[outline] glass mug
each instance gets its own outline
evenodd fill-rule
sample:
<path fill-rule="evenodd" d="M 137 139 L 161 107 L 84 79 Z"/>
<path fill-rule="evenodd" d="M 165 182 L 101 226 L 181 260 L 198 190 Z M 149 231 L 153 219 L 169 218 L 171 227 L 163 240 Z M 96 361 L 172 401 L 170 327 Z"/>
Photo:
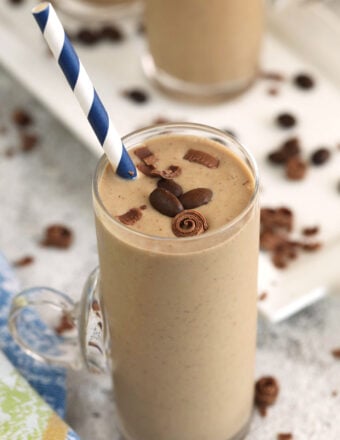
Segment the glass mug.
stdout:
<path fill-rule="evenodd" d="M 145 19 L 148 50 L 142 60 L 143 67 L 147 76 L 162 89 L 180 97 L 204 100 L 220 100 L 244 90 L 252 83 L 258 72 L 259 55 L 264 27 L 264 19 L 265 5 L 263 0 L 145 0 Z"/>
<path fill-rule="evenodd" d="M 130 229 L 106 212 L 98 190 L 98 183 L 107 164 L 105 156 L 100 159 L 93 181 L 93 199 L 96 224 L 100 268 L 93 272 L 86 283 L 81 301 L 76 304 L 63 294 L 46 288 L 31 289 L 18 294 L 13 301 L 10 316 L 10 328 L 13 335 L 25 351 L 37 359 L 75 368 L 85 365 L 91 370 L 103 371 L 108 367 L 112 374 L 119 429 L 126 440 L 226 440 L 243 438 L 249 426 L 253 402 L 257 307 L 257 266 L 259 239 L 258 172 L 253 158 L 234 138 L 219 130 L 203 125 L 184 123 L 155 126 L 134 132 L 122 138 L 127 150 L 160 135 L 193 135 L 218 141 L 234 152 L 250 171 L 255 181 L 254 191 L 248 204 L 238 216 L 224 226 L 201 235 L 181 239 L 152 236 Z M 56 338 L 57 345 L 49 346 L 50 353 L 39 352 L 26 340 L 27 330 L 20 333 L 20 324 L 30 308 L 37 309 L 42 308 L 57 309 L 70 317 L 77 328 L 62 338 Z"/>

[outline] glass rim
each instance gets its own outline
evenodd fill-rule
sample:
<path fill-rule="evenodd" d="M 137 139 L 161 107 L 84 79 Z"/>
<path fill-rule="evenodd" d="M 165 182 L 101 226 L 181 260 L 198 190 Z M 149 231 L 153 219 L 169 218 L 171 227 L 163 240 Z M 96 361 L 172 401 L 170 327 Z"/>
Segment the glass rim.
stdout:
<path fill-rule="evenodd" d="M 182 123 L 168 123 L 153 125 L 133 131 L 122 137 L 123 144 L 128 139 L 135 136 L 140 136 L 149 132 L 158 131 L 160 136 L 165 130 L 197 130 L 204 131 L 212 135 L 219 136 L 225 139 L 232 144 L 241 152 L 248 162 L 246 164 L 250 170 L 254 178 L 255 185 L 252 195 L 248 203 L 238 215 L 229 222 L 222 226 L 206 233 L 189 237 L 162 237 L 141 232 L 128 227 L 112 216 L 107 210 L 100 196 L 98 186 L 99 178 L 108 161 L 107 157 L 104 153 L 99 160 L 96 167 L 95 173 L 92 180 L 92 190 L 94 198 L 107 219 L 119 229 L 132 235 L 141 238 L 165 243 L 184 242 L 192 242 L 207 239 L 232 229 L 236 225 L 245 217 L 255 204 L 259 191 L 259 173 L 257 164 L 252 154 L 234 137 L 219 129 L 204 124 L 180 122 Z M 163 133 L 165 135 L 174 133 Z"/>

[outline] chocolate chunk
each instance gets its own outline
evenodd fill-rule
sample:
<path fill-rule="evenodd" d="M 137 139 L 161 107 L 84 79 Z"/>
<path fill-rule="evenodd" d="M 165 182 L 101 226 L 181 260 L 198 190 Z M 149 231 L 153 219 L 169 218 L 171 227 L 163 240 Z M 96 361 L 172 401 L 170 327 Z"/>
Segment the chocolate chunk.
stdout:
<path fill-rule="evenodd" d="M 269 406 L 274 404 L 276 400 L 279 393 L 279 386 L 277 381 L 274 377 L 270 376 L 266 376 L 261 378 L 256 382 L 255 387 L 255 403 L 259 409 L 265 409 Z"/>
<path fill-rule="evenodd" d="M 41 243 L 43 246 L 50 247 L 65 248 L 63 249 L 69 248 L 72 243 L 73 239 L 73 235 L 71 230 L 67 227 L 59 224 L 55 224 L 50 226 L 46 228 L 44 238 Z"/>
<path fill-rule="evenodd" d="M 156 168 L 152 165 L 149 166 L 144 163 L 138 163 L 136 166 L 138 170 L 148 177 L 152 177 L 154 178 L 159 176 L 153 174 L 152 173 L 155 169 Z"/>
<path fill-rule="evenodd" d="M 318 234 L 319 230 L 319 227 L 317 226 L 313 226 L 315 227 L 306 227 L 302 229 L 302 234 L 306 236 L 312 236 Z"/>
<path fill-rule="evenodd" d="M 279 433 L 277 436 L 277 440 L 293 440 L 293 435 L 290 433 Z"/>
<path fill-rule="evenodd" d="M 306 162 L 299 157 L 298 156 L 294 156 L 290 158 L 287 160 L 285 169 L 286 177 L 291 180 L 300 180 L 304 178 L 306 174 L 307 170 L 307 166 Z"/>
<path fill-rule="evenodd" d="M 197 188 L 186 192 L 180 198 L 180 200 L 182 204 L 185 209 L 193 209 L 206 204 L 210 202 L 212 198 L 213 194 L 213 193 L 210 189 L 206 188 Z"/>
<path fill-rule="evenodd" d="M 23 152 L 27 152 L 31 151 L 36 147 L 39 140 L 38 136 L 34 134 L 24 133 L 23 133 L 21 137 L 21 149 Z"/>
<path fill-rule="evenodd" d="M 183 194 L 183 191 L 181 186 L 173 180 L 161 179 L 157 182 L 157 186 L 160 188 L 161 188 L 165 189 L 169 191 L 173 194 L 178 198 Z"/>
<path fill-rule="evenodd" d="M 123 92 L 123 96 L 124 96 L 133 102 L 137 104 L 142 104 L 146 103 L 149 99 L 149 96 L 146 91 L 139 89 L 136 88 L 134 89 L 127 90 Z"/>
<path fill-rule="evenodd" d="M 88 46 L 93 45 L 99 42 L 100 38 L 101 38 L 99 33 L 97 31 L 86 28 L 83 28 L 79 30 L 75 36 L 78 42 Z"/>
<path fill-rule="evenodd" d="M 296 125 L 297 121 L 295 117 L 292 114 L 288 113 L 281 113 L 283 114 L 279 114 L 276 118 L 276 123 L 282 128 L 290 128 Z"/>
<path fill-rule="evenodd" d="M 185 210 L 176 215 L 172 221 L 172 230 L 174 234 L 178 237 L 189 237 L 199 235 L 205 232 L 208 228 L 208 224 L 205 218 L 200 212 L 192 210 Z"/>
<path fill-rule="evenodd" d="M 297 75 L 293 78 L 294 85 L 295 84 L 298 88 L 306 90 L 313 88 L 315 86 L 315 82 L 313 78 L 310 75 L 302 73 Z"/>
<path fill-rule="evenodd" d="M 163 188 L 157 188 L 149 195 L 149 200 L 154 209 L 155 209 L 162 214 L 170 217 L 174 217 L 184 209 L 181 203 L 175 195 L 169 191 Z"/>
<path fill-rule="evenodd" d="M 67 331 L 73 330 L 75 327 L 75 323 L 73 318 L 71 314 L 66 312 L 63 312 L 63 313 L 58 324 L 55 328 L 55 332 L 60 335 Z"/>
<path fill-rule="evenodd" d="M 197 163 L 201 165 L 205 166 L 208 168 L 217 168 L 219 165 L 219 159 L 218 159 L 211 155 L 205 152 L 199 150 L 189 149 L 188 151 L 183 158 L 188 161 L 191 162 Z"/>
<path fill-rule="evenodd" d="M 289 208 L 285 207 L 280 207 L 276 209 L 270 208 L 261 208 L 261 231 L 268 231 L 266 230 L 273 231 L 282 230 L 290 232 L 293 227 L 293 213 Z"/>
<path fill-rule="evenodd" d="M 133 208 L 131 209 L 125 213 L 117 217 L 120 222 L 126 225 L 131 226 L 133 225 L 142 218 L 142 213 L 140 209 L 136 208 Z"/>
<path fill-rule="evenodd" d="M 160 171 L 155 169 L 156 170 L 151 171 L 151 173 L 153 176 L 160 177 L 164 179 L 173 179 L 177 177 L 181 174 L 182 171 L 180 167 L 175 165 L 171 165 L 165 170 Z"/>
<path fill-rule="evenodd" d="M 271 251 L 275 250 L 278 246 L 284 243 L 285 239 L 284 237 L 275 232 L 273 232 L 268 230 L 263 232 L 262 232 L 260 236 L 260 246 L 261 250 Z"/>
<path fill-rule="evenodd" d="M 143 146 L 134 150 L 134 154 L 148 166 L 152 166 L 156 163 L 157 159 L 155 155 L 151 152 L 147 146 Z"/>
<path fill-rule="evenodd" d="M 26 111 L 23 109 L 16 109 L 12 114 L 12 120 L 17 126 L 21 127 L 25 127 L 31 124 L 32 124 L 33 120 L 31 115 Z"/>
<path fill-rule="evenodd" d="M 288 139 L 280 146 L 278 150 L 271 152 L 267 157 L 270 162 L 276 164 L 282 164 L 286 163 L 289 158 L 300 154 L 301 149 L 300 142 L 299 138 L 293 137 Z"/>
<path fill-rule="evenodd" d="M 334 358 L 339 359 L 340 359 L 340 347 L 335 349 L 334 348 L 331 352 L 331 354 L 332 354 Z"/>
<path fill-rule="evenodd" d="M 317 166 L 322 165 L 328 161 L 330 157 L 331 153 L 330 153 L 329 149 L 325 148 L 319 148 L 312 154 L 311 158 L 311 162 L 315 165 Z"/>
<path fill-rule="evenodd" d="M 14 267 L 24 267 L 30 265 L 34 262 L 34 257 L 29 255 L 27 255 L 17 260 L 13 261 L 13 263 L 12 263 Z"/>
<path fill-rule="evenodd" d="M 99 35 L 103 39 L 104 39 L 108 40 L 112 42 L 120 42 L 124 40 L 124 36 L 121 30 L 115 26 L 111 25 L 106 25 L 101 28 Z"/>

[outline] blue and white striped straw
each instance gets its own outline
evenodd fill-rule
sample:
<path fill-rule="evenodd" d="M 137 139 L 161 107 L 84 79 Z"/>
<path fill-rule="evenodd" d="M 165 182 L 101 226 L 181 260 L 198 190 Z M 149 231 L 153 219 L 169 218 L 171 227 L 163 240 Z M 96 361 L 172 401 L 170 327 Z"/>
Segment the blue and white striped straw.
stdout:
<path fill-rule="evenodd" d="M 33 8 L 32 12 L 41 30 L 46 41 L 63 72 L 80 105 L 88 119 L 114 170 L 120 176 L 127 179 L 134 179 L 137 175 L 136 168 L 125 148 L 121 140 L 88 75 L 65 32 L 63 27 L 52 5 L 46 1 Z"/>

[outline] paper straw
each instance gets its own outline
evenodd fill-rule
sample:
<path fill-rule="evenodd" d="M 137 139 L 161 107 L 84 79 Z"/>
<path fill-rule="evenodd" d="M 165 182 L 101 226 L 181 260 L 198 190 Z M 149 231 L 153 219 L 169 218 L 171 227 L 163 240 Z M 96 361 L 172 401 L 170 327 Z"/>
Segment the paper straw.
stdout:
<path fill-rule="evenodd" d="M 52 5 L 46 1 L 33 8 L 32 13 L 37 22 L 46 41 L 63 72 L 80 105 L 88 119 L 114 170 L 118 175 L 126 179 L 134 179 L 137 175 L 136 168 L 125 148 L 118 133 L 113 124 L 96 91 L 72 44 L 68 38 L 62 25 Z"/>

